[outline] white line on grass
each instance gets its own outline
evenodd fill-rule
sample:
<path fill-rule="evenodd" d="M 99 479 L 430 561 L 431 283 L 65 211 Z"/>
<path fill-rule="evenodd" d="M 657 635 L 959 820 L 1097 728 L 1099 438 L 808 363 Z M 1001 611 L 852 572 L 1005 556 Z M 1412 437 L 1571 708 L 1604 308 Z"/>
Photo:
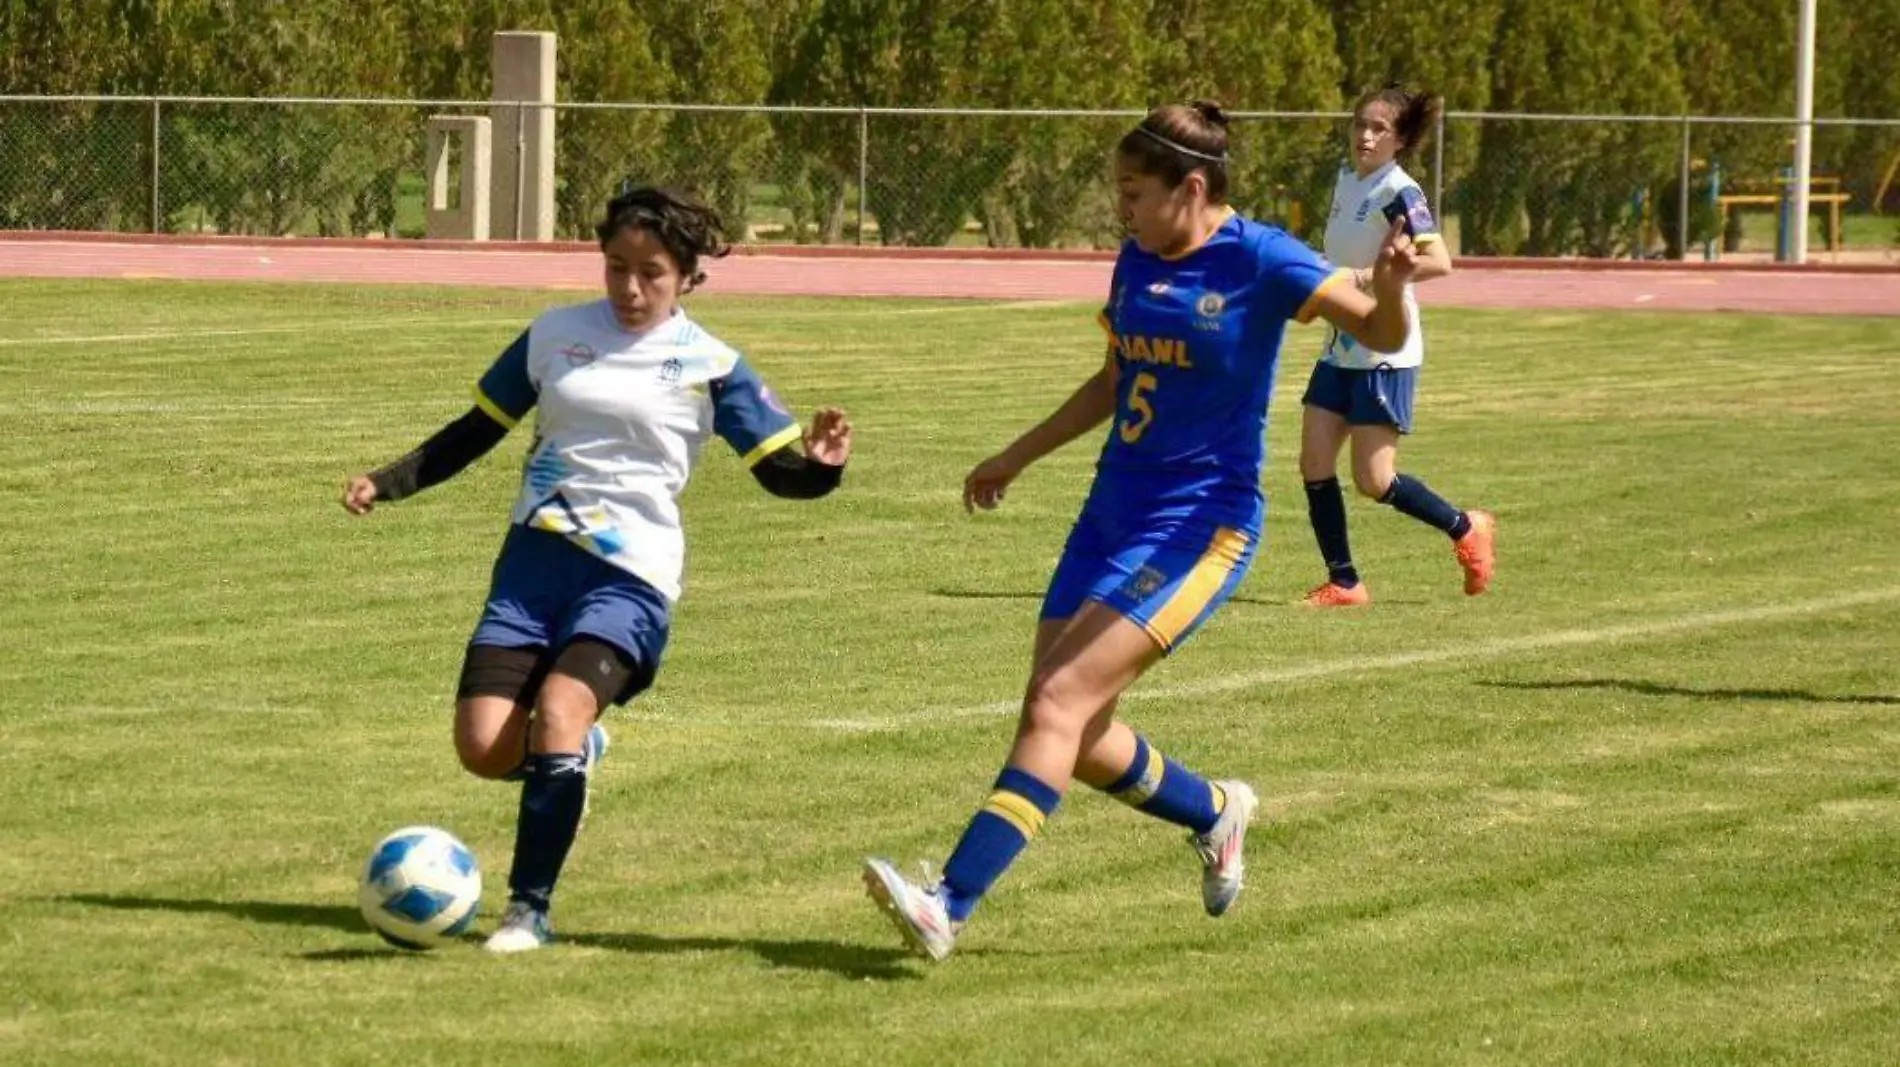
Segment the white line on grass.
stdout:
<path fill-rule="evenodd" d="M 1803 601 L 1724 610 L 1614 626 L 1566 630 L 1382 655 L 1331 659 L 1171 684 L 1161 683 L 1124 693 L 1123 702 L 1217 696 L 1272 685 L 1287 685 L 1415 666 L 1500 659 L 1521 653 L 1665 637 L 1728 626 L 1771 621 L 1900 600 L 1900 586 Z M 798 721 L 779 720 L 772 725 L 855 732 L 885 731 L 968 718 L 992 717 L 1015 713 L 1020 703 L 1012 700 L 957 707 L 937 707 L 872 718 L 834 718 Z M 646 721 L 685 723 L 695 721 L 694 716 L 646 715 Z M 750 719 L 747 725 L 764 725 Z"/>
<path fill-rule="evenodd" d="M 533 316 L 529 313 L 504 319 L 455 319 L 453 309 L 446 309 L 438 316 L 422 318 L 375 318 L 354 322 L 321 321 L 253 327 L 102 335 L 0 338 L 0 348 L 68 344 L 92 344 L 203 339 L 288 334 L 375 330 L 416 325 L 457 329 L 502 326 L 525 326 Z M 1072 302 L 1035 300 L 978 303 L 970 302 L 922 307 L 890 307 L 862 306 L 805 311 L 774 311 L 770 317 L 775 321 L 810 318 L 820 320 L 895 317 L 1057 308 Z"/>
<path fill-rule="evenodd" d="M 330 320 L 256 327 L 108 335 L 58 336 L 31 338 L 0 338 L 0 346 L 14 347 L 64 344 L 105 343 L 168 340 L 187 340 L 284 334 L 379 330 L 400 326 L 425 325 L 440 328 L 482 328 L 507 325 L 525 325 L 526 317 L 503 319 L 454 319 L 445 311 L 443 316 L 426 318 L 375 319 L 353 322 L 341 322 Z"/>

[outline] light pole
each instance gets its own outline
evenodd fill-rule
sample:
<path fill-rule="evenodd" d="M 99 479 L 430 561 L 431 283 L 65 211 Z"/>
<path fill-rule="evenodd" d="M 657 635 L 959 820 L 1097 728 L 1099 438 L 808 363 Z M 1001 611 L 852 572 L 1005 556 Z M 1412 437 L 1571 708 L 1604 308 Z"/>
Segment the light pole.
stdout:
<path fill-rule="evenodd" d="M 1806 262 L 1809 226 L 1810 180 L 1813 122 L 1813 87 L 1816 11 L 1817 0 L 1799 0 L 1797 44 L 1796 121 L 1791 210 L 1790 261 L 1798 265 Z"/>

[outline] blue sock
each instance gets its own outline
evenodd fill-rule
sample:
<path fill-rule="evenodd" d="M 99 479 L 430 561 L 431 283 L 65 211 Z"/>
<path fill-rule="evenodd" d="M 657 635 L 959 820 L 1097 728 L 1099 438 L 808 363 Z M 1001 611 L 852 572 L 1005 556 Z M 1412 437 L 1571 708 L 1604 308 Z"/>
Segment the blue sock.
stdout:
<path fill-rule="evenodd" d="M 1339 480 L 1335 477 L 1305 484 L 1310 520 L 1331 582 L 1345 588 L 1355 587 L 1360 581 L 1351 559 L 1344 497 Z"/>
<path fill-rule="evenodd" d="M 545 912 L 579 825 L 587 788 L 584 756 L 577 754 L 555 753 L 530 756 L 520 799 L 513 862 L 508 881 L 512 900 L 522 901 Z"/>
<path fill-rule="evenodd" d="M 1398 473 L 1387 492 L 1379 499 L 1380 503 L 1387 504 L 1404 514 L 1441 530 L 1454 539 L 1462 538 L 1470 528 L 1470 522 L 1464 512 L 1440 497 L 1421 481 Z"/>
<path fill-rule="evenodd" d="M 1012 767 L 1005 767 L 996 781 L 992 795 L 971 821 L 945 865 L 943 877 L 946 910 L 951 921 L 966 921 L 976 905 L 1034 836 L 1060 803 L 1061 794 L 1032 775 Z"/>
<path fill-rule="evenodd" d="M 1103 791 L 1131 807 L 1202 834 L 1213 828 L 1225 803 L 1225 795 L 1219 788 L 1151 748 L 1145 738 L 1137 735 L 1135 756 L 1128 770 Z"/>

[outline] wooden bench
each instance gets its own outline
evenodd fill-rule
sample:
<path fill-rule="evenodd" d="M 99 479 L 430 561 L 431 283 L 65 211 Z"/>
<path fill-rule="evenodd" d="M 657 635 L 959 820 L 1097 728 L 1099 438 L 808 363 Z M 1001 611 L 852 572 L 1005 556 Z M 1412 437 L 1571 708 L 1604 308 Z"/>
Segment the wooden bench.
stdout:
<path fill-rule="evenodd" d="M 1810 206 L 1825 204 L 1828 209 L 1826 235 L 1828 251 L 1837 251 L 1841 248 L 1842 206 L 1851 200 L 1851 193 L 1836 192 L 1810 192 Z M 1718 232 L 1726 232 L 1728 214 L 1731 207 L 1779 207 L 1783 200 L 1781 193 L 1743 193 L 1739 194 L 1721 194 L 1717 196 L 1718 212 Z"/>

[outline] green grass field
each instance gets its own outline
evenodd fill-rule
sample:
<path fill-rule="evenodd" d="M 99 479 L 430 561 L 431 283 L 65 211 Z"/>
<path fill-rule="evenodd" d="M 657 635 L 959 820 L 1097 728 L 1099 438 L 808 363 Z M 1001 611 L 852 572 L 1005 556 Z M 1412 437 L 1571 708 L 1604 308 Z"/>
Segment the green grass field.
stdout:
<path fill-rule="evenodd" d="M 1295 330 L 1275 407 L 1267 550 L 1233 603 L 1124 702 L 1125 714 L 1171 756 L 1256 783 L 1272 817 L 1252 837 L 1249 890 L 1226 920 L 1200 914 L 1197 864 L 1175 830 L 1076 792 L 939 967 L 906 958 L 856 881 L 862 854 L 941 860 L 997 771 L 1042 584 L 1089 479 L 1093 448 L 1079 444 L 1026 475 L 1002 511 L 969 519 L 956 504 L 962 474 L 1092 371 L 1101 343 L 1088 306 L 699 298 L 697 315 L 743 350 L 800 410 L 837 402 L 854 413 L 860 448 L 843 493 L 809 505 L 768 498 L 716 442 L 688 492 L 689 586 L 658 688 L 610 718 L 616 741 L 555 911 L 564 945 L 526 957 L 494 959 L 470 945 L 418 956 L 383 948 L 355 914 L 355 876 L 371 842 L 399 824 L 435 822 L 464 836 L 487 866 L 486 932 L 503 902 L 515 790 L 463 776 L 448 745 L 448 700 L 514 489 L 523 437 L 434 492 L 352 521 L 334 500 L 344 475 L 389 460 L 467 406 L 467 385 L 535 310 L 576 293 L 0 281 L 4 583 L 0 583 L 0 1061 L 15 1067 L 85 1064 L 1108 1064 L 1891 1065 L 1900 1042 L 1900 557 L 1891 438 L 1900 385 L 1893 320 L 1440 311 L 1407 470 L 1502 517 L 1501 575 L 1491 595 L 1467 602 L 1443 538 L 1362 500 L 1352 505 L 1356 551 L 1380 603 L 1363 612 L 1315 614 L 1294 602 L 1320 576 L 1293 463 L 1298 394 L 1317 332 Z"/>

